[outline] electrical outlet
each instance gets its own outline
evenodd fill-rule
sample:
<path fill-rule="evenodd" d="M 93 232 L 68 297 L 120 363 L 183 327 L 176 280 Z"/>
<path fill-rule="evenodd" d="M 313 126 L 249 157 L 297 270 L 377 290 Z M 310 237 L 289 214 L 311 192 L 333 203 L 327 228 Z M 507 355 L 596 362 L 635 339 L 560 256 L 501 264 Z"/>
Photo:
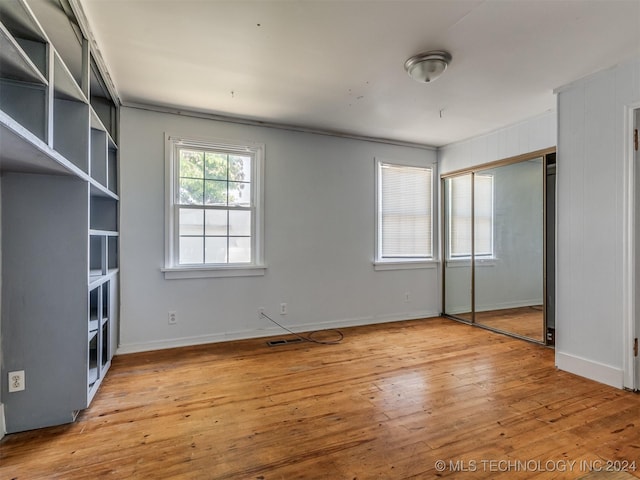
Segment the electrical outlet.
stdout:
<path fill-rule="evenodd" d="M 287 303 L 281 303 L 280 306 L 280 314 L 282 315 L 286 315 L 288 312 L 287 307 Z"/>
<path fill-rule="evenodd" d="M 173 325 L 177 324 L 177 312 L 175 311 L 169 311 L 168 314 L 168 323 L 169 325 Z"/>
<path fill-rule="evenodd" d="M 408 303 L 409 301 L 410 303 L 410 292 L 405 292 L 404 297 L 404 301 Z"/>
<path fill-rule="evenodd" d="M 9 393 L 21 391 L 25 390 L 25 370 L 19 371 L 8 372 L 8 382 L 9 386 L 8 391 Z"/>

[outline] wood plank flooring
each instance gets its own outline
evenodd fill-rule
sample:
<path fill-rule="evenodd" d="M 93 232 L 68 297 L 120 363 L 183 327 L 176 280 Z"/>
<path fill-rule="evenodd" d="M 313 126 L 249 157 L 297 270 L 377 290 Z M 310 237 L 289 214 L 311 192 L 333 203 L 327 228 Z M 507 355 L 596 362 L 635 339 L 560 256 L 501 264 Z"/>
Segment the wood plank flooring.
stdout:
<path fill-rule="evenodd" d="M 446 319 L 441 318 L 344 329 L 345 339 L 340 345 L 295 344 L 267 348 L 264 338 L 115 357 L 110 371 L 92 405 L 74 424 L 5 436 L 0 445 L 0 479 L 257 479 L 490 479 L 534 478 L 576 479 L 609 462 L 636 462 L 635 477 L 640 479 L 640 397 L 554 369 L 553 350 Z"/>

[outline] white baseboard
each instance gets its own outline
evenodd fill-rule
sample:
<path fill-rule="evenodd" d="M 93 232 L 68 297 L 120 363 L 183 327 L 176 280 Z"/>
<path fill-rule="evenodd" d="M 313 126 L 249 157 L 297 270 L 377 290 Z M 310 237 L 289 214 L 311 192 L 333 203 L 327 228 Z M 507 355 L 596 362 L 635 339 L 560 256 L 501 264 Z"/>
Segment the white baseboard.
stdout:
<path fill-rule="evenodd" d="M 572 355 L 560 352 L 556 350 L 555 361 L 558 369 L 584 377 L 619 389 L 623 389 L 623 370 L 618 368 L 596 362 Z"/>
<path fill-rule="evenodd" d="M 237 340 L 275 336 L 286 332 L 276 326 L 266 328 L 209 334 L 203 335 L 134 343 L 122 343 L 117 350 L 116 355 L 158 350 Z M 342 328 L 369 325 L 392 322 L 436 317 L 440 315 L 437 311 L 417 311 L 399 315 L 384 315 L 373 317 L 360 317 L 297 325 L 290 328 L 296 332 L 305 332 L 335 328 Z"/>

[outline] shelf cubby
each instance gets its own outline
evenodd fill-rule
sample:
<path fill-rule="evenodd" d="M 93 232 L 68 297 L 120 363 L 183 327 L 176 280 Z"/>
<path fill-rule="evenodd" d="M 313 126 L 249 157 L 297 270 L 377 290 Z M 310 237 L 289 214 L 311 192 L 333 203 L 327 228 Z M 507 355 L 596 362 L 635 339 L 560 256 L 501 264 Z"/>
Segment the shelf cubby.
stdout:
<path fill-rule="evenodd" d="M 117 108 L 115 103 L 112 99 L 101 73 L 92 54 L 90 57 L 90 104 L 93 110 L 108 133 L 114 144 L 117 143 Z"/>
<path fill-rule="evenodd" d="M 110 323 L 111 315 L 111 282 L 107 280 L 89 291 L 89 297 L 90 310 L 89 321 L 88 350 L 88 369 L 89 381 L 87 387 L 87 393 L 90 398 L 95 392 L 94 387 L 96 383 L 103 378 L 111 358 L 111 327 Z"/>
<path fill-rule="evenodd" d="M 89 334 L 91 338 L 92 332 L 97 332 L 100 322 L 99 318 L 100 308 L 100 295 L 99 288 L 93 288 L 89 293 Z"/>
<path fill-rule="evenodd" d="M 91 167 L 90 174 L 92 178 L 102 185 L 106 187 L 108 183 L 107 178 L 107 171 L 108 167 L 107 156 L 108 152 L 107 143 L 107 134 L 102 130 L 91 128 Z"/>
<path fill-rule="evenodd" d="M 107 197 L 101 197 L 92 195 L 90 201 L 90 229 L 108 232 L 116 232 L 118 224 L 118 215 L 117 206 L 118 202 L 114 199 Z"/>
<path fill-rule="evenodd" d="M 41 140 L 46 141 L 47 117 L 47 47 L 46 38 L 24 2 L 7 0 L 0 2 L 0 79 L 0 110 L 6 113 Z"/>
<path fill-rule="evenodd" d="M 90 235 L 89 250 L 89 267 L 90 277 L 96 277 L 104 275 L 107 273 L 106 260 L 106 238 L 101 235 Z"/>
<path fill-rule="evenodd" d="M 84 172 L 88 174 L 89 138 L 89 107 L 82 91 L 60 58 L 56 53 L 54 57 L 54 71 L 53 75 L 54 87 L 53 122 L 53 148 Z"/>
<path fill-rule="evenodd" d="M 84 37 L 77 22 L 73 17 L 73 13 L 69 7 L 67 0 L 48 0 L 46 1 L 34 1 L 28 2 L 34 15 L 38 19 L 42 29 L 53 45 L 77 84 L 82 86 L 84 82 L 83 65 L 84 60 L 83 49 Z"/>
<path fill-rule="evenodd" d="M 107 157 L 107 186 L 108 190 L 116 194 L 118 193 L 118 160 L 117 151 L 115 147 L 109 147 Z"/>
<path fill-rule="evenodd" d="M 44 41 L 15 37 L 16 42 L 17 42 L 27 56 L 32 65 L 37 69 L 37 73 L 34 79 L 36 83 L 48 83 L 47 77 L 48 71 L 48 44 Z"/>
<path fill-rule="evenodd" d="M 9 31 L 4 24 L 0 23 L 0 61 L 0 75 L 2 78 L 11 79 L 19 81 L 44 85 L 48 83 L 46 79 L 46 44 L 29 40 L 15 38 Z"/>
<path fill-rule="evenodd" d="M 2 78 L 0 81 L 0 109 L 7 114 L 43 142 L 47 142 L 47 91 L 46 86 L 30 83 L 24 83 Z"/>
<path fill-rule="evenodd" d="M 119 262 L 118 249 L 119 245 L 117 236 L 109 236 L 107 239 L 108 244 L 108 248 L 107 253 L 108 261 L 107 266 L 109 271 L 111 271 L 119 268 Z"/>
<path fill-rule="evenodd" d="M 25 65 L 16 65 L 19 70 L 28 70 L 18 76 L 27 75 L 29 76 L 15 79 L 38 83 L 46 83 L 47 71 L 47 53 L 48 39 L 29 7 L 23 0 L 1 0 L 0 5 L 0 47 L 0 63 L 3 71 L 6 57 L 12 57 L 20 63 Z M 15 45 L 19 45 L 17 50 L 22 50 L 17 52 Z M 16 52 L 20 58 L 15 58 Z"/>
<path fill-rule="evenodd" d="M 105 371 L 104 370 L 111 358 L 110 353 L 110 328 L 110 323 L 106 317 L 101 328 L 101 365 L 100 363 L 101 370 Z"/>
<path fill-rule="evenodd" d="M 54 69 L 53 74 L 55 98 L 65 100 L 88 104 L 87 100 L 80 86 L 73 77 L 64 63 L 56 52 L 54 56 Z M 88 116 L 84 118 L 85 127 L 89 120 Z"/>
<path fill-rule="evenodd" d="M 88 359 L 88 386 L 90 390 L 97 381 L 99 377 L 98 360 L 98 349 L 99 345 L 97 332 L 89 340 Z"/>
<path fill-rule="evenodd" d="M 87 123 L 88 113 L 88 106 L 80 102 L 67 100 L 62 98 L 55 98 L 54 107 L 53 148 L 73 164 L 86 173 L 88 172 L 88 143 L 89 131 Z M 80 132 L 87 132 L 84 134 L 78 132 Z"/>
<path fill-rule="evenodd" d="M 110 292 L 109 287 L 109 282 L 105 282 L 101 287 L 102 300 L 101 307 L 101 315 L 102 323 L 103 325 L 107 319 L 108 321 L 109 315 L 109 309 L 110 305 L 109 300 L 109 294 Z"/>

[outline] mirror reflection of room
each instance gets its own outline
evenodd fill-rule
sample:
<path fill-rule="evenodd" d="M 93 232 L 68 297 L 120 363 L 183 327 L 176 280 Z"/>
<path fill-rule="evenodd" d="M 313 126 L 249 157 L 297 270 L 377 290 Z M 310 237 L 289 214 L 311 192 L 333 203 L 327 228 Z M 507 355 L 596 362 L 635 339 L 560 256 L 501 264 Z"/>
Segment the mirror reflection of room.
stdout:
<path fill-rule="evenodd" d="M 543 343 L 545 335 L 544 304 L 544 163 L 542 156 L 524 161 L 471 172 L 445 179 L 444 184 L 446 261 L 445 266 L 445 313 L 462 320 Z"/>
<path fill-rule="evenodd" d="M 444 312 L 464 321 L 473 322 L 472 301 L 471 237 L 472 225 L 471 219 L 472 211 L 471 193 L 472 185 L 472 175 L 471 173 L 445 179 L 443 187 L 444 193 L 445 217 L 444 227 L 445 241 L 445 259 Z"/>
<path fill-rule="evenodd" d="M 475 204 L 475 263 L 476 323 L 541 341 L 544 337 L 543 279 L 544 223 L 544 179 L 542 158 L 538 158 L 476 173 Z"/>

